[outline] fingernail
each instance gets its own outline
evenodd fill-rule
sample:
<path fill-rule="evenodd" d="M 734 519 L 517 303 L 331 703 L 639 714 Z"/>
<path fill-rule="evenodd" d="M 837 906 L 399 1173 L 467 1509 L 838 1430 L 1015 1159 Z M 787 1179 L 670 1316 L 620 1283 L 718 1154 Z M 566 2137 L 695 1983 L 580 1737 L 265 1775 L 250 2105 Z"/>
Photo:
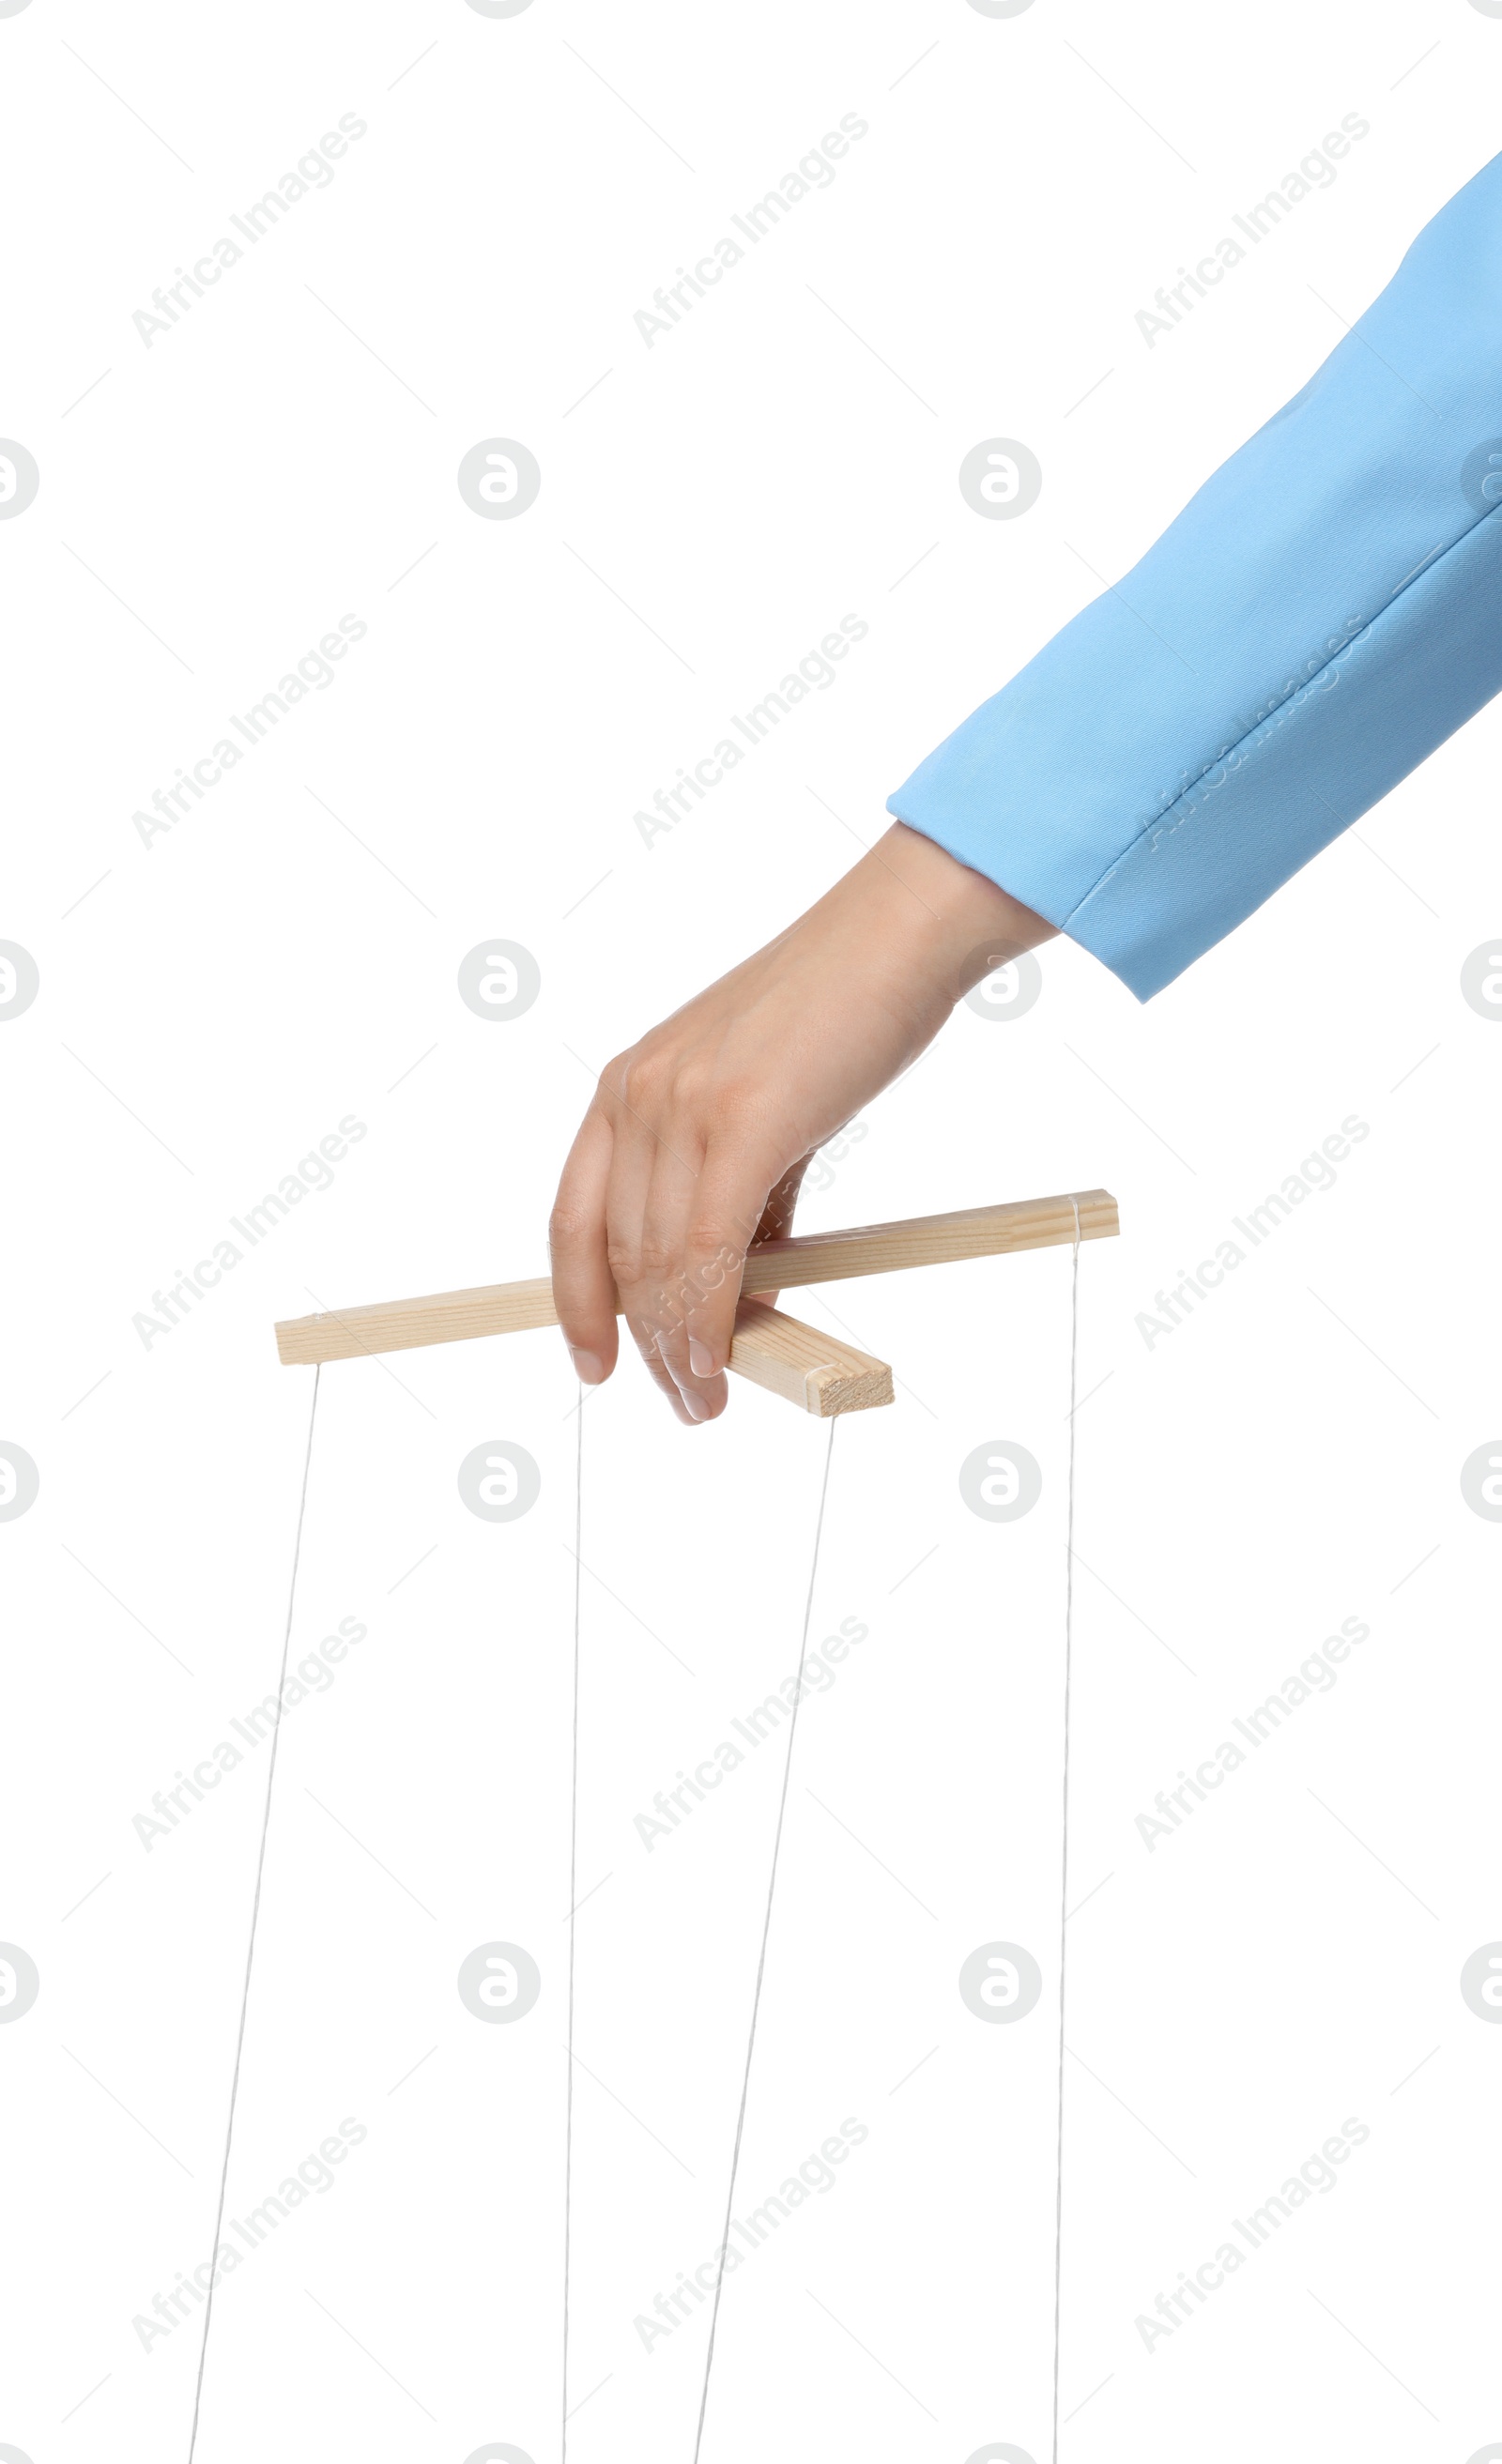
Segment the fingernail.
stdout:
<path fill-rule="evenodd" d="M 601 1357 L 588 1349 L 570 1347 L 570 1355 L 578 1376 L 583 1383 L 592 1386 L 602 1383 L 604 1378 L 604 1366 Z"/>
<path fill-rule="evenodd" d="M 710 1406 L 694 1389 L 680 1390 L 681 1401 L 694 1421 L 702 1422 L 710 1418 Z"/>
<path fill-rule="evenodd" d="M 689 1341 L 689 1356 L 691 1371 L 696 1376 L 707 1378 L 715 1374 L 714 1356 L 710 1348 L 699 1339 L 691 1335 Z"/>

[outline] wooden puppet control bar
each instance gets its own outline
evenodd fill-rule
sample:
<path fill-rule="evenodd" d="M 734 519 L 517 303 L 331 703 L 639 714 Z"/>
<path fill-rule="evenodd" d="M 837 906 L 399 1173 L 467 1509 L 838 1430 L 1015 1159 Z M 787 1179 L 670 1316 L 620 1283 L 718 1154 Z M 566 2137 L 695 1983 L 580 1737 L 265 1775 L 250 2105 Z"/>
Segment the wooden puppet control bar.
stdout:
<path fill-rule="evenodd" d="M 820 1418 L 892 1401 L 891 1368 L 845 1342 L 763 1305 L 746 1307 L 759 1294 L 808 1285 L 1074 1242 L 1097 1239 L 1119 1233 L 1117 1204 L 1108 1191 L 1093 1190 L 828 1233 L 794 1235 L 757 1245 L 745 1262 L 730 1367 Z M 550 1279 L 543 1277 L 318 1313 L 276 1324 L 278 1355 L 283 1365 L 306 1365 L 549 1326 L 558 1323 Z"/>

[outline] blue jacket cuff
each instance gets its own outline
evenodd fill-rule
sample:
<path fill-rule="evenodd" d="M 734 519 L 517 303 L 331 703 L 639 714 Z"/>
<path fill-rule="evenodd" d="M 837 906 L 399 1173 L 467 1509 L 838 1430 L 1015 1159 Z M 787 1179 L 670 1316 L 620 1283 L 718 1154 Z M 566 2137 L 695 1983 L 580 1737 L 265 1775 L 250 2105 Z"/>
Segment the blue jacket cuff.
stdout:
<path fill-rule="evenodd" d="M 1216 472 L 1124 581 L 1087 607 L 922 762 L 887 808 L 1081 942 L 1145 1000 L 1226 935 L 1502 688 L 1502 156 L 1497 157 L 1425 227 L 1387 287 L 1303 389 Z"/>

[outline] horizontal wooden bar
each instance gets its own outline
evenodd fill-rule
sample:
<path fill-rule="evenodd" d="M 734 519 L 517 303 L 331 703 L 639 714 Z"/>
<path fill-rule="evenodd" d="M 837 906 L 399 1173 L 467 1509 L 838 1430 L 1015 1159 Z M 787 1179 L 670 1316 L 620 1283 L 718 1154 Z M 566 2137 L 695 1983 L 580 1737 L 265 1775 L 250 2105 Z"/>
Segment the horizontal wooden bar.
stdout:
<path fill-rule="evenodd" d="M 1071 1243 L 1075 1237 L 1075 1209 L 1081 1241 L 1118 1235 L 1119 1220 L 1115 1199 L 1102 1189 L 1027 1201 L 1017 1201 L 837 1232 L 792 1236 L 761 1243 L 748 1256 L 740 1288 L 746 1294 Z"/>
<path fill-rule="evenodd" d="M 892 1403 L 895 1396 L 891 1366 L 840 1339 L 786 1314 L 762 1301 L 751 1300 L 739 1308 L 728 1366 L 735 1372 L 816 1417 L 827 1418 Z"/>
<path fill-rule="evenodd" d="M 746 1258 L 740 1290 L 746 1295 L 1073 1242 L 1076 1221 L 1081 1241 L 1115 1236 L 1120 1231 L 1116 1200 L 1102 1189 L 826 1233 L 795 1235 L 759 1244 Z M 310 1364 L 532 1329 L 558 1323 L 550 1278 L 542 1277 L 318 1313 L 276 1324 L 278 1355 L 283 1365 Z"/>

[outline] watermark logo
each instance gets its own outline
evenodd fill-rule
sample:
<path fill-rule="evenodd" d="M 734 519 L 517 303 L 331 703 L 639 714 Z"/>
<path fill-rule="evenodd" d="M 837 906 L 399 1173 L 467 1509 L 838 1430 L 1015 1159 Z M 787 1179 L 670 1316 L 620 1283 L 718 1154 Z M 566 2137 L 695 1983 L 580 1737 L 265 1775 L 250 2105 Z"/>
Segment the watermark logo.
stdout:
<path fill-rule="evenodd" d="M 1338 129 L 1332 129 L 1264 198 L 1230 217 L 1242 236 L 1223 235 L 1195 265 L 1181 264 L 1178 283 L 1159 287 L 1152 308 L 1138 310 L 1135 321 L 1147 348 L 1155 348 L 1159 337 L 1166 335 L 1236 267 L 1315 189 L 1328 189 L 1338 177 L 1337 166 L 1369 133 L 1371 123 L 1355 111 L 1346 113 Z M 1274 416 L 1281 419 L 1301 404 L 1311 388 L 1307 386 Z"/>
<path fill-rule="evenodd" d="M 1040 963 L 1030 952 L 1007 957 L 987 953 L 994 960 L 988 973 L 964 995 L 967 1007 L 987 1021 L 1010 1021 L 1021 1017 L 1033 1008 L 1042 994 L 1044 977 Z"/>
<path fill-rule="evenodd" d="M 229 218 L 239 237 L 222 233 L 191 266 L 178 265 L 174 281 L 155 287 L 149 307 L 134 310 L 131 320 L 144 348 L 150 351 L 159 336 L 165 336 L 201 299 L 309 193 L 329 187 L 336 176 L 334 166 L 367 131 L 367 123 L 352 111 L 342 114 L 337 129 L 326 130 L 317 143 L 257 200 Z"/>
<path fill-rule="evenodd" d="M 264 1240 L 309 1193 L 323 1193 L 334 1184 L 334 1168 L 367 1133 L 366 1124 L 349 1113 L 272 1190 L 267 1190 L 258 1202 L 247 1206 L 244 1216 L 232 1215 L 228 1220 L 239 1242 L 223 1236 L 213 1243 L 211 1256 L 197 1260 L 190 1271 L 179 1266 L 167 1289 L 153 1289 L 151 1309 L 133 1312 L 132 1326 L 148 1353 L 155 1340 L 172 1331 L 243 1259 L 249 1250 Z"/>
<path fill-rule="evenodd" d="M 837 663 L 870 633 L 869 623 L 851 610 L 785 673 L 776 688 L 743 713 L 732 714 L 723 736 L 705 756 L 696 761 L 691 772 L 680 765 L 674 784 L 655 790 L 652 812 L 638 809 L 632 818 L 644 845 L 650 852 L 656 838 L 671 831 L 754 749 L 779 728 L 784 717 L 814 692 L 828 691 L 837 680 Z"/>
<path fill-rule="evenodd" d="M 656 2344 L 693 2318 L 696 2308 L 713 2300 L 718 2281 L 740 2266 L 811 2198 L 831 2193 L 838 2184 L 838 2167 L 871 2136 L 867 2125 L 854 2117 L 846 2117 L 836 2133 L 829 2134 L 761 2205 L 742 2215 L 730 2215 L 726 2240 L 693 2269 L 679 2272 L 674 2291 L 656 2293 L 652 2313 L 638 2313 L 632 2323 L 644 2350 L 651 2356 Z"/>
<path fill-rule="evenodd" d="M 23 2018 L 34 2005 L 39 1990 L 39 1974 L 35 1964 L 25 1950 L 13 1944 L 0 1943 L 0 2025 Z"/>
<path fill-rule="evenodd" d="M 541 981 L 540 966 L 530 951 L 512 941 L 498 938 L 480 942 L 462 959 L 457 978 L 459 995 L 472 1013 L 489 1022 L 515 1019 L 530 1009 L 540 994 Z"/>
<path fill-rule="evenodd" d="M 493 1522 L 510 1522 L 525 1514 L 537 1501 L 542 1480 L 538 1463 L 525 1449 L 508 1441 L 489 1441 L 472 1450 L 460 1464 L 456 1481 L 462 1500 L 475 1515 Z"/>
<path fill-rule="evenodd" d="M 276 729 L 286 715 L 313 692 L 325 692 L 336 679 L 335 667 L 351 646 L 364 639 L 368 628 L 364 621 L 348 610 L 316 646 L 306 650 L 277 683 L 243 714 L 231 714 L 227 730 L 207 754 L 195 759 L 189 772 L 179 765 L 173 784 L 153 790 L 149 811 L 139 808 L 130 816 L 142 845 L 151 853 L 154 838 L 169 831 L 204 801 L 205 794 Z M 310 788 L 307 792 L 338 822 L 339 818 Z"/>
<path fill-rule="evenodd" d="M 1460 1483 L 1463 1497 L 1473 1512 L 1486 1519 L 1502 1521 L 1502 1439 L 1486 1443 L 1474 1450 L 1461 1466 Z"/>
<path fill-rule="evenodd" d="M 798 1705 L 811 1693 L 826 1694 L 837 1681 L 839 1667 L 869 1636 L 871 1628 L 856 1617 L 848 1617 L 818 1646 L 807 1646 L 799 1666 L 759 1704 L 728 1721 L 740 1743 L 725 1735 L 691 1771 L 678 1770 L 678 1786 L 655 1793 L 652 1813 L 637 1813 L 632 1822 L 646 1853 L 651 1854 L 732 1774 L 768 1739 L 781 1733 Z"/>
<path fill-rule="evenodd" d="M 154 1792 L 150 1812 L 132 1815 L 132 1826 L 145 1853 L 152 1854 L 159 1839 L 166 1839 L 231 1774 L 277 1729 L 283 1718 L 314 1694 L 326 1692 L 334 1683 L 339 1666 L 366 1637 L 369 1629 L 354 1617 L 346 1617 L 290 1670 L 280 1688 L 228 1721 L 240 1744 L 224 1735 L 189 1771 L 178 1770 L 174 1786 Z"/>
<path fill-rule="evenodd" d="M 1037 500 L 1042 489 L 1042 467 L 1028 447 L 1015 439 L 997 437 L 983 440 L 969 450 L 960 465 L 959 481 L 961 494 L 975 512 L 990 519 L 1011 519 L 1025 514 Z"/>
<path fill-rule="evenodd" d="M 1244 1743 L 1225 1736 L 1199 1764 L 1192 1774 L 1182 1767 L 1178 1774 L 1180 1785 L 1171 1791 L 1160 1790 L 1154 1801 L 1156 1811 L 1138 1815 L 1135 1825 L 1148 1854 L 1155 1853 L 1160 1839 L 1166 1839 L 1248 1760 L 1248 1749 L 1259 1750 L 1315 1693 L 1328 1694 L 1339 1681 L 1340 1666 L 1371 1637 L 1371 1626 L 1356 1615 L 1346 1617 L 1338 1632 L 1331 1634 L 1261 1703 L 1229 1722 Z"/>
<path fill-rule="evenodd" d="M 1314 2197 L 1334 2193 L 1340 2183 L 1336 2168 L 1372 2137 L 1369 2126 L 1357 2117 L 1350 2117 L 1259 2208 L 1230 2219 L 1231 2233 L 1192 2273 L 1181 2271 L 1176 2288 L 1157 2294 L 1155 2315 L 1139 2314 L 1134 2322 L 1146 2351 L 1151 2355 L 1160 2342 L 1182 2329 L 1214 2292 L 1220 2289 Z"/>
<path fill-rule="evenodd" d="M 1261 1203 L 1230 1221 L 1248 1246 L 1228 1238 L 1218 1243 L 1213 1258 L 1202 1259 L 1193 1273 L 1181 1265 L 1178 1284 L 1155 1293 L 1156 1311 L 1138 1311 L 1134 1322 L 1149 1352 L 1160 1339 L 1177 1331 L 1193 1311 L 1197 1300 L 1202 1303 L 1270 1236 L 1312 1193 L 1326 1193 L 1336 1185 L 1336 1170 L 1370 1134 L 1370 1126 L 1352 1113 L 1276 1189 L 1270 1191 Z"/>
<path fill-rule="evenodd" d="M 532 2464 L 532 2459 L 519 2449 L 510 2444 L 490 2444 L 476 2451 L 466 2460 L 466 2464 Z M 530 5 L 530 0 L 488 0 L 488 4 L 481 8 L 481 13 L 499 15 L 519 13 L 520 8 Z M 481 0 L 468 0 L 471 7 L 481 7 Z"/>
<path fill-rule="evenodd" d="M 1033 2459 L 1021 2448 L 1008 2444 L 993 2444 L 979 2450 L 967 2460 L 967 2464 L 1033 2464 Z M 1018 13 L 1016 0 L 1010 0 L 1010 5 L 987 9 L 983 13 Z M 969 0 L 972 6 L 981 6 L 981 0 Z M 1020 0 L 1023 6 L 1030 5 L 1030 0 Z"/>
<path fill-rule="evenodd" d="M 1008 1942 L 994 1942 L 979 1946 L 964 1961 L 958 1975 L 961 1997 L 974 2015 L 991 2024 L 1008 2024 L 1027 2016 L 1041 1996 L 1043 1979 L 1039 1964 L 1025 1947 Z M 1003 2448 L 997 2453 L 1010 2453 Z"/>
<path fill-rule="evenodd" d="M 1477 1015 L 1492 1023 L 1502 1021 L 1502 935 L 1479 945 L 1465 960 L 1460 973 L 1460 987 L 1464 999 Z"/>
<path fill-rule="evenodd" d="M 530 1954 L 519 1947 L 503 1941 L 478 1945 L 460 1965 L 457 1980 L 459 1996 L 473 2015 L 490 2024 L 505 2024 L 523 2018 L 534 2007 L 541 1993 L 541 1971 Z M 509 2454 L 513 2451 L 497 2448 L 496 2454 Z"/>
<path fill-rule="evenodd" d="M 36 1463 L 25 1449 L 12 1441 L 0 1441 L 0 1522 L 19 1519 L 34 1502 L 39 1490 L 39 1472 Z"/>
<path fill-rule="evenodd" d="M 0 1023 L 7 1023 L 20 1016 L 32 1006 L 39 989 L 39 972 L 35 959 L 20 945 L 8 940 L 0 940 Z"/>
<path fill-rule="evenodd" d="M 39 484 L 39 470 L 34 458 L 26 447 L 13 439 L 0 438 L 0 519 L 14 517 L 24 512 L 35 498 Z M 7 10 L 0 0 L 0 14 L 14 13 L 13 10 Z"/>
<path fill-rule="evenodd" d="M 1461 468 L 1461 486 L 1467 499 L 1475 511 L 1484 514 L 1494 510 L 1502 500 L 1502 438 L 1494 438 L 1473 447 Z"/>
<path fill-rule="evenodd" d="M 242 2217 L 220 2217 L 227 2230 L 209 2259 L 199 2261 L 190 2274 L 180 2270 L 169 2292 L 156 2292 L 148 2309 L 135 2315 L 131 2323 L 141 2347 L 149 2357 L 157 2343 L 192 2319 L 194 2304 L 204 2308 L 218 2286 L 272 2237 L 297 2210 L 313 2198 L 329 2193 L 338 2182 L 337 2168 L 368 2136 L 367 2126 L 349 2115 L 268 2195 Z"/>
<path fill-rule="evenodd" d="M 814 146 L 758 201 L 729 217 L 740 238 L 724 233 L 693 265 L 679 264 L 676 281 L 656 287 L 651 306 L 634 311 L 632 322 L 649 351 L 720 283 L 806 196 L 834 183 L 837 165 L 869 131 L 869 123 L 853 111 L 841 116 L 838 129 L 828 130 Z"/>
<path fill-rule="evenodd" d="M 969 0 L 969 5 L 979 13 L 994 19 L 1011 18 L 1020 15 L 1032 5 L 1032 0 Z M 1020 2455 L 1020 2452 L 1009 2448 L 998 2447 L 983 2451 L 984 2457 L 1010 2458 Z M 1029 2459 L 1023 2457 L 1020 2464 L 1029 2464 Z M 972 2458 L 970 2464 L 979 2464 L 979 2459 Z"/>
<path fill-rule="evenodd" d="M 1463 1965 L 1460 1977 L 1461 1993 L 1469 2008 L 1479 2017 L 1492 2024 L 1502 2024 L 1502 1941 L 1480 1946 Z"/>
<path fill-rule="evenodd" d="M 1041 1497 L 1043 1482 L 1042 1468 L 1030 1451 L 1011 1441 L 990 1441 L 971 1451 L 961 1466 L 958 1483 L 965 1503 L 976 1515 L 996 1522 L 1010 1522 L 1027 1514 Z"/>
<path fill-rule="evenodd" d="M 499 19 L 517 16 L 531 5 L 531 0 L 468 0 L 468 5 L 477 13 L 493 19 Z M 519 2464 L 530 2464 L 530 2459 L 519 2456 L 519 2452 L 508 2448 L 497 2447 L 480 2451 L 483 2457 L 511 2458 L 517 2455 Z M 477 2464 L 477 2459 L 472 2458 L 469 2464 Z"/>
<path fill-rule="evenodd" d="M 536 501 L 542 481 L 540 466 L 528 448 L 515 439 L 494 437 L 481 440 L 465 452 L 458 466 L 457 482 L 460 495 L 474 512 L 488 519 L 510 519 L 522 514 Z M 486 13 L 502 14 L 514 11 L 496 8 Z"/>

